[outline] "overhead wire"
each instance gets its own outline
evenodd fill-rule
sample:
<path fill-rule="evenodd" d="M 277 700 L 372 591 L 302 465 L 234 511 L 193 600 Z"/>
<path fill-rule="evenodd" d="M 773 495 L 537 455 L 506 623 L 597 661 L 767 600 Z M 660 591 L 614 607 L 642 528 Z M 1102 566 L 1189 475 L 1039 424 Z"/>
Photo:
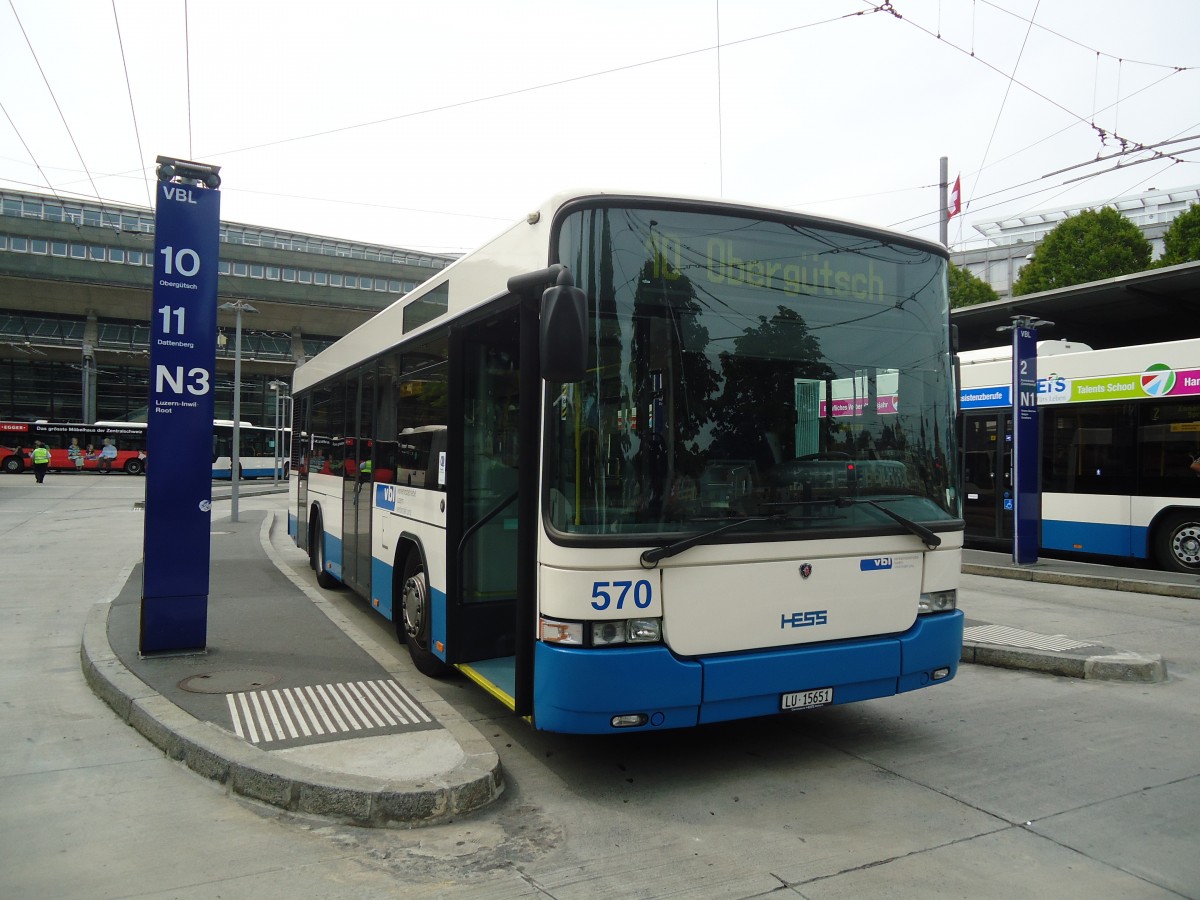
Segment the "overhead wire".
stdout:
<path fill-rule="evenodd" d="M 723 123 L 723 87 L 721 65 L 720 7 L 720 0 L 715 0 L 716 36 L 716 64 L 717 86 L 717 114 L 718 150 L 719 196 L 724 197 Z"/>
<path fill-rule="evenodd" d="M 1037 1 L 1017 57 L 1006 85 L 1004 95 L 994 121 L 992 130 L 983 155 L 980 169 L 972 189 L 972 194 L 978 183 L 979 175 L 985 165 L 997 132 L 1016 74 L 1025 51 L 1037 12 L 1040 7 L 1040 0 Z M 962 220 L 961 215 L 958 225 L 959 233 L 961 237 Z M 969 206 L 969 202 L 964 205 L 964 212 Z"/>
<path fill-rule="evenodd" d="M 706 46 L 669 55 L 627 64 L 593 72 L 465 100 L 457 101 L 373 120 L 347 125 L 229 150 L 206 154 L 210 156 L 224 156 L 327 136 L 508 98 L 664 63 L 678 60 L 710 52 L 719 48 L 712 46 Z M 877 4 L 864 0 L 871 8 L 840 15 L 819 21 L 786 28 L 727 42 L 720 46 L 727 48 L 788 34 L 878 12 L 889 12 L 895 14 L 890 0 Z"/>
<path fill-rule="evenodd" d="M 192 101 L 190 59 L 190 40 L 189 21 L 188 0 L 184 0 L 185 61 L 187 105 L 187 119 L 189 159 L 194 159 L 193 150 L 192 125 Z"/>
<path fill-rule="evenodd" d="M 653 59 L 616 67 L 609 69 L 536 85 L 530 86 L 496 94 L 424 109 L 389 117 L 308 134 L 295 136 L 252 146 L 227 151 L 223 152 L 227 154 L 244 152 L 278 145 L 357 129 L 427 114 L 481 103 L 493 100 L 550 88 L 638 68 L 688 57 L 715 49 L 711 47 L 704 47 Z M 773 31 L 722 44 L 719 32 L 716 49 L 718 53 L 722 47 L 730 47 L 734 46 L 820 26 L 842 20 L 878 12 L 890 13 L 897 18 L 904 18 L 898 13 L 889 0 L 882 3 L 874 3 L 869 0 L 862 0 L 867 8 L 854 12 L 818 21 Z M 185 45 L 187 63 L 189 151 L 190 155 L 192 151 L 192 125 L 190 75 L 190 40 L 188 34 L 188 11 L 187 0 L 184 1 L 185 20 Z M 1094 124 L 1069 110 L 1019 80 L 1011 77 L 1009 85 L 1015 83 L 1041 97 L 1069 114 L 1078 121 L 1067 127 L 1075 127 L 1075 124 L 1083 123 L 1095 128 Z M 1191 67 L 1175 66 L 1166 66 L 1165 64 L 1139 63 L 1145 65 L 1157 65 L 1163 68 L 1172 69 L 1162 79 L 1144 87 L 1130 95 L 1131 97 L 1142 91 L 1146 90 L 1165 79 L 1185 71 L 1191 71 Z M 939 27 L 936 34 L 932 34 L 928 30 L 909 19 L 904 19 L 922 32 L 938 40 L 946 43 L 953 48 L 962 52 L 968 52 L 948 41 L 942 36 L 939 17 Z M 1031 27 L 1037 27 L 1080 46 L 1085 46 L 1050 29 L 1040 25 L 1013 13 L 1008 13 L 1031 24 Z M 1000 71 L 993 65 L 975 55 L 973 47 L 970 56 L 996 71 Z M 92 184 L 93 190 L 99 199 L 99 194 L 91 175 L 84 163 L 84 170 Z M 1027 182 L 1024 184 L 1007 187 L 1004 191 L 1010 191 L 1035 182 Z M 896 193 L 906 190 L 913 190 L 919 188 L 906 188 L 895 191 L 889 191 L 881 193 Z M 1024 151 L 1022 150 L 996 161 L 998 163 Z M 1134 145 L 1130 149 L 1135 151 L 1142 145 L 1130 142 Z M 444 213 L 436 213 L 442 215 L 468 215 L 466 214 Z M 1026 196 L 1032 196 L 1050 189 L 1047 188 Z M 145 168 L 143 168 L 139 170 L 145 181 Z M 476 218 L 495 218 L 499 221 L 499 217 L 488 217 L 468 216 Z M 821 203 L 835 202 L 831 200 L 813 201 Z M 989 6 L 996 6 L 986 0 L 982 0 Z M 1050 138 L 1043 138 L 1030 147 Z M 126 66 L 127 89 L 129 80 Z M 718 5 L 718 28 L 719 30 L 719 3 Z M 904 224 L 914 219 L 910 219 L 898 224 Z M 320 200 L 323 198 L 300 198 Z M 132 94 L 130 90 L 131 108 L 132 106 Z M 138 139 L 140 155 L 140 133 Z M 995 7 L 1001 11 L 1008 12 L 999 7 Z M 124 53 L 122 47 L 122 57 L 124 62 Z M 1100 129 L 1096 129 L 1099 133 L 1104 134 Z M 1104 53 L 1096 49 L 1095 53 Z M 80 162 L 84 162 L 80 153 Z M 75 152 L 79 153 L 77 144 Z M 333 202 L 348 202 L 346 201 L 329 201 Z M 116 13 L 114 4 L 114 19 Z M 135 132 L 137 127 L 135 117 Z M 120 36 L 118 24 L 118 38 Z M 1111 54 L 1102 54 L 1109 57 Z M 432 211 L 422 210 L 427 213 Z M 13 0 L 9 0 L 11 6 Z M 1119 135 L 1113 135 L 1119 139 Z M 74 136 L 71 140 L 74 144 Z M 41 173 L 45 178 L 45 172 Z M 870 195 L 857 195 L 861 196 L 872 196 Z M 281 194 L 279 196 L 290 196 Z M 984 196 L 994 196 L 994 194 Z M 28 44 L 28 35 L 26 39 Z"/>
<path fill-rule="evenodd" d="M 1176 151 L 1174 155 L 1162 153 L 1154 149 L 1175 141 L 1160 142 L 1152 145 L 1146 145 L 1121 136 L 1116 127 L 1109 133 L 1095 124 L 1095 116 L 1098 111 L 1095 107 L 1095 96 L 1093 100 L 1093 113 L 1090 120 L 1081 116 L 1027 84 L 1015 78 L 1016 66 L 1014 66 L 1012 75 L 1008 76 L 1008 88 L 1005 95 L 1006 100 L 1011 85 L 1015 83 L 1071 116 L 1076 121 L 1056 132 L 991 164 L 986 163 L 976 170 L 976 175 L 987 167 L 1003 161 L 1026 151 L 1039 144 L 1080 124 L 1085 124 L 1098 134 L 1103 144 L 1110 137 L 1117 141 L 1122 150 L 1105 158 L 1140 153 L 1150 149 L 1154 150 L 1154 155 L 1146 159 L 1127 163 L 1119 163 L 1110 169 L 1071 180 L 1076 182 L 1089 179 L 1122 168 L 1143 162 L 1149 162 L 1158 159 L 1170 159 L 1174 163 L 1195 161 L 1182 159 L 1182 154 L 1193 152 L 1196 148 L 1187 148 L 1181 151 Z M 994 65 L 976 54 L 974 46 L 974 17 L 975 3 L 972 10 L 972 46 L 969 51 L 945 39 L 941 34 L 940 22 L 936 33 L 931 32 L 926 28 L 916 22 L 897 13 L 895 17 L 906 22 L 928 36 L 945 43 L 953 49 L 966 54 L 1001 75 L 1005 74 Z M 1150 65 L 1171 70 L 1164 76 L 1132 93 L 1130 97 L 1142 92 L 1180 73 L 1194 70 L 1194 67 L 1138 62 L 1143 65 Z M 1017 200 L 1032 196 L 1037 196 L 1062 185 L 1053 185 L 1019 197 L 1001 201 L 988 207 L 974 209 L 973 212 L 979 212 Z M 1103 52 L 1066 37 L 1048 27 L 1042 29 L 1076 45 L 1083 47 L 1099 55 L 1108 56 L 1121 62 L 1121 58 Z M 932 210 L 893 224 L 895 228 L 928 217 L 934 217 L 933 222 L 941 214 L 941 210 Z M 1009 13 L 1028 24 L 1025 41 L 1028 40 L 1030 30 L 1034 27 L 1042 27 L 1031 18 Z M 1035 183 L 1042 179 L 1033 179 L 1019 185 L 1011 186 L 985 196 L 993 196 Z M 1123 101 L 1130 98 L 1120 98 L 1119 88 L 1117 100 L 1099 112 L 1116 107 Z M 908 230 L 913 231 L 926 227 L 931 223 L 925 222 Z M 1006 11 L 987 0 L 982 0 L 988 5 Z M 1093 164 L 1095 160 L 1088 163 L 1080 163 L 1077 167 Z M 864 4 L 871 5 L 869 0 L 861 0 Z M 973 202 L 977 202 L 982 198 L 976 197 Z M 993 141 L 989 138 L 988 149 Z M 1023 55 L 1025 44 L 1021 46 Z M 1038 9 L 1035 7 L 1034 17 Z"/>
<path fill-rule="evenodd" d="M 9 5 L 46 87 L 49 93 L 78 158 L 98 200 L 101 199 L 98 189 L 84 159 L 78 144 L 72 132 L 61 107 L 29 37 L 13 4 L 13 0 L 9 0 Z"/>
<path fill-rule="evenodd" d="M 1123 145 L 1142 146 L 1139 142 L 1121 135 L 1114 129 L 1108 132 L 1089 120 L 1033 87 L 1014 77 L 1013 82 L 1079 122 L 1086 125 L 1097 133 L 1103 143 L 1110 137 Z M 896 18 L 932 38 L 959 52 L 964 54 L 1004 77 L 1009 77 L 995 65 L 975 53 L 973 49 L 969 51 L 949 40 L 936 34 L 909 17 L 896 14 Z M 1192 71 L 1194 67 L 1174 67 L 1167 77 L 1171 77 L 1182 72 Z M 870 5 L 872 0 L 861 0 L 865 4 Z"/>
<path fill-rule="evenodd" d="M 1014 12 L 999 5 L 991 0 L 977 0 L 980 2 L 1016 19 L 1027 22 L 1040 30 L 1044 31 L 1078 47 L 1113 60 L 1120 60 L 1124 58 L 1103 51 L 1074 39 L 1055 30 L 1026 18 L 1018 13 Z M 1180 71 L 1185 71 L 1192 67 L 1181 66 L 1138 60 L 1131 60 L 1127 58 L 1123 61 L 1133 64 L 1151 67 L 1168 68 Z"/>
<path fill-rule="evenodd" d="M 62 203 L 62 199 L 59 195 L 30 148 L 24 137 L 8 112 L 2 101 L 0 101 L 0 109 L 4 114 L 17 137 L 25 148 L 26 152 L 41 176 L 46 186 L 57 199 Z M 40 187 L 40 185 L 34 185 L 30 184 L 29 187 Z"/>
<path fill-rule="evenodd" d="M 116 0 L 111 0 L 114 21 L 130 105 L 132 121 L 135 133 L 139 162 L 144 159 L 134 100 L 133 100 L 131 83 L 116 6 Z M 142 171 L 146 192 L 148 206 L 153 206 L 149 181 L 146 175 L 146 170 L 143 166 Z"/>

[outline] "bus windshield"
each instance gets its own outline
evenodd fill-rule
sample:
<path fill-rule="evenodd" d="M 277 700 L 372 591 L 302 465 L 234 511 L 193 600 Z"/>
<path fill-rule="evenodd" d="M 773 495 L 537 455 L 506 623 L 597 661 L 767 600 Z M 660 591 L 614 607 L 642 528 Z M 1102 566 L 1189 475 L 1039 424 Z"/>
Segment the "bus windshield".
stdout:
<path fill-rule="evenodd" d="M 880 507 L 914 522 L 950 522 L 962 516 L 949 468 L 955 458 L 945 259 L 928 246 L 870 232 L 839 229 L 817 219 L 774 220 L 664 207 L 590 207 L 566 216 L 558 232 L 557 253 L 589 297 L 590 346 L 587 377 L 581 383 L 552 385 L 546 434 L 548 523 L 561 535 L 626 535 L 700 532 L 734 519 L 747 520 L 729 533 L 731 541 L 752 535 L 810 536 L 899 527 Z"/>

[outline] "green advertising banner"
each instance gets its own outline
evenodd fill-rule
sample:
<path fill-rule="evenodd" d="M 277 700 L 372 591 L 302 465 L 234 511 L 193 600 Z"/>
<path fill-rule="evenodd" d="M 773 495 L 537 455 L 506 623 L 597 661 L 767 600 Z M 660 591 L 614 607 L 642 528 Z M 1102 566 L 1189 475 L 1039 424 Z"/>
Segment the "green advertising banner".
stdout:
<path fill-rule="evenodd" d="M 1070 402 L 1105 401 L 1145 398 L 1146 394 L 1141 388 L 1141 375 L 1129 375 L 1070 379 Z"/>

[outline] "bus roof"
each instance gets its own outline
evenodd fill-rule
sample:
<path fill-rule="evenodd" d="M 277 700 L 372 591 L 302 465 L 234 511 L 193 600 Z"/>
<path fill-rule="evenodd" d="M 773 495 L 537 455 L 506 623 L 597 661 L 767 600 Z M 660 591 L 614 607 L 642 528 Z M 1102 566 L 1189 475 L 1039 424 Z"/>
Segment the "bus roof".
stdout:
<path fill-rule="evenodd" d="M 958 358 L 963 365 L 1012 359 L 1012 345 L 1008 344 L 1002 346 L 961 352 Z M 1039 357 L 1051 356 L 1079 352 L 1092 351 L 1092 347 L 1082 343 L 1065 340 L 1044 340 L 1037 342 L 1037 352 Z"/>
<path fill-rule="evenodd" d="M 293 391 L 302 391 L 394 346 L 402 335 L 406 338 L 436 329 L 482 303 L 506 294 L 508 278 L 545 268 L 550 263 L 550 231 L 560 210 L 571 204 L 604 201 L 617 205 L 647 206 L 660 203 L 709 209 L 720 214 L 801 219 L 816 226 L 874 235 L 947 258 L 947 250 L 942 245 L 899 232 L 855 222 L 814 215 L 792 209 L 770 207 L 709 198 L 595 190 L 575 190 L 555 194 L 521 220 L 508 227 L 479 248 L 465 255 L 295 369 Z M 433 296 L 446 308 L 438 316 L 405 327 L 407 309 Z M 445 297 L 434 294 L 445 287 Z"/>

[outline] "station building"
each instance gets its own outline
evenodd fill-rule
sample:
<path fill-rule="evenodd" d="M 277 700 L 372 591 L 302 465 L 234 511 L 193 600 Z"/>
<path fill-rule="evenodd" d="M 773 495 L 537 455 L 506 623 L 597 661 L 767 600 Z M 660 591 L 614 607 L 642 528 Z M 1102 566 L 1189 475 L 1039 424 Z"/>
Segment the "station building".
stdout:
<path fill-rule="evenodd" d="M 86 411 L 100 421 L 143 417 L 148 400 L 155 215 L 148 208 L 69 200 L 33 193 L 0 191 L 0 419 L 84 421 Z M 218 304 L 242 301 L 241 378 L 241 419 L 258 424 L 271 424 L 295 367 L 454 261 L 454 257 L 227 222 L 221 222 Z M 216 418 L 232 418 L 236 313 L 219 310 L 214 400 Z"/>
<path fill-rule="evenodd" d="M 1200 185 L 1165 190 L 1151 189 L 1141 193 L 1116 199 L 1029 212 L 973 226 L 985 240 L 984 244 L 951 253 L 951 261 L 991 286 L 1000 298 L 1012 296 L 1012 287 L 1022 268 L 1049 232 L 1067 218 L 1088 210 L 1111 206 L 1139 227 L 1153 248 L 1153 259 L 1162 255 L 1163 237 L 1173 219 L 1200 201 Z"/>

